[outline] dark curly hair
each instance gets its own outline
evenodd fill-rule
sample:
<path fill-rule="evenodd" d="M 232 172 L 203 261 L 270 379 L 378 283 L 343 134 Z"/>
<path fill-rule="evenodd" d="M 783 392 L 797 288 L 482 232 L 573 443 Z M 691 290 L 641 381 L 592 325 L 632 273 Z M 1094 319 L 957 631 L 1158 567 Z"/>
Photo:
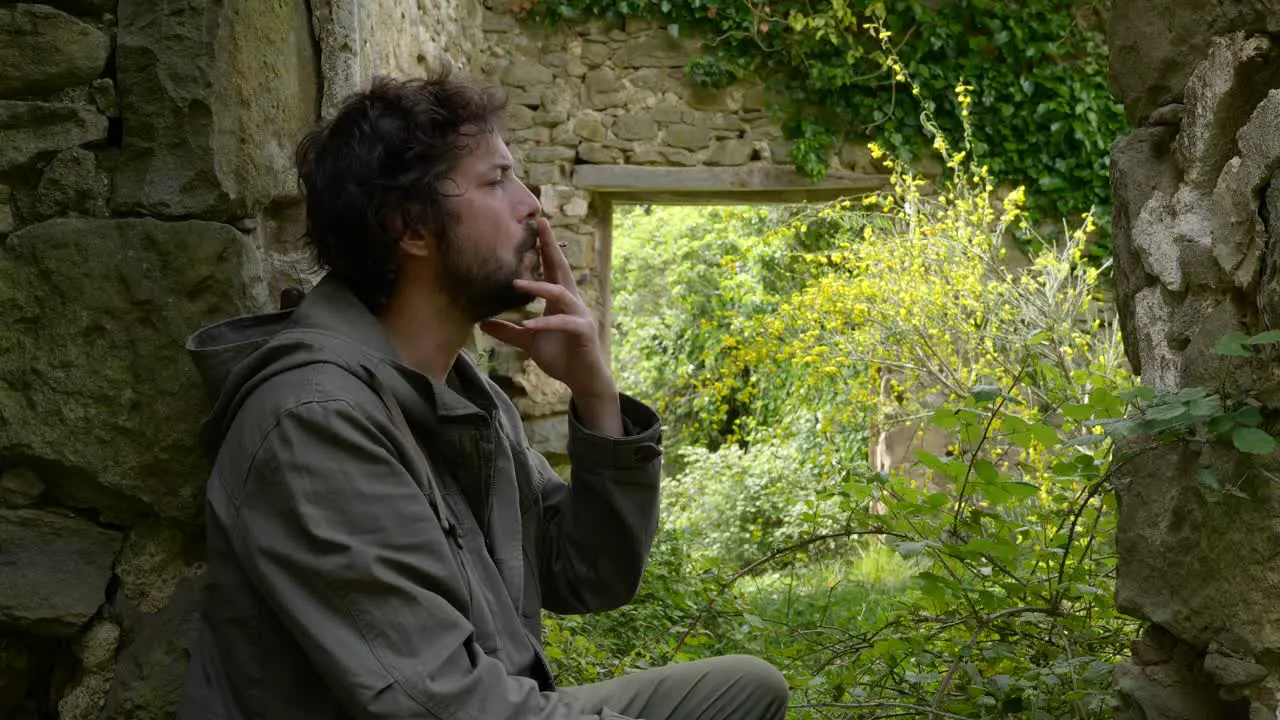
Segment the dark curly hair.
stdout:
<path fill-rule="evenodd" d="M 390 298 L 399 269 L 398 245 L 406 232 L 418 229 L 442 237 L 449 219 L 440 182 L 471 149 L 472 137 L 496 129 L 505 108 L 505 97 L 492 88 L 450 78 L 447 73 L 423 78 L 407 79 L 375 78 L 369 89 L 346 98 L 332 118 L 321 122 L 302 139 L 295 152 L 299 181 L 306 205 L 306 238 L 319 267 L 340 279 L 374 314 L 382 312 Z"/>

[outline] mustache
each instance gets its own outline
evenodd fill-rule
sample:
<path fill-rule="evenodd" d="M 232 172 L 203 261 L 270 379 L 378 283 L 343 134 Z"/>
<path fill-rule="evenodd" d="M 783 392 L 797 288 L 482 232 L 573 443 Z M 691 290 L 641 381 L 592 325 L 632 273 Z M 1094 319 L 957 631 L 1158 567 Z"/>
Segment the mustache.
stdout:
<path fill-rule="evenodd" d="M 530 222 L 525 224 L 525 234 L 524 241 L 521 247 L 523 253 L 533 249 L 537 246 L 539 237 L 537 223 L 535 222 Z"/>

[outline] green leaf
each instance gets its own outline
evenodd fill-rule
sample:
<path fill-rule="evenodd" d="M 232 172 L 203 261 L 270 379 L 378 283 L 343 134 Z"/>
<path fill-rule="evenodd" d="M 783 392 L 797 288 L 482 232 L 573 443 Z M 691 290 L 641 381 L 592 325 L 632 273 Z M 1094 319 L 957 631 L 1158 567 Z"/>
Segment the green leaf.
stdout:
<path fill-rule="evenodd" d="M 989 403 L 1000 397 L 1003 393 L 1002 388 L 997 386 L 985 385 L 979 385 L 971 389 L 970 394 L 972 399 L 980 405 Z"/>
<path fill-rule="evenodd" d="M 1094 410 L 1093 406 L 1086 404 L 1065 404 L 1062 408 L 1062 412 L 1064 416 L 1070 419 L 1078 421 L 1083 421 L 1088 420 L 1094 417 Z"/>
<path fill-rule="evenodd" d="M 1024 500 L 1033 497 L 1039 493 L 1040 488 L 1033 484 L 1019 481 L 1008 482 L 1003 484 L 1003 489 L 1011 495 L 1016 500 Z"/>
<path fill-rule="evenodd" d="M 1232 434 L 1232 439 L 1235 446 L 1240 451 L 1253 454 L 1266 455 L 1275 452 L 1277 445 L 1276 439 L 1264 431 L 1257 428 L 1247 427 L 1239 427 Z"/>
<path fill-rule="evenodd" d="M 953 409 L 944 407 L 935 410 L 931 416 L 931 423 L 937 427 L 944 429 L 954 429 L 960 425 L 960 419 Z"/>
<path fill-rule="evenodd" d="M 1188 413 L 1188 406 L 1178 403 L 1170 403 L 1152 407 L 1144 413 L 1143 418 L 1147 420 L 1154 420 L 1158 421 L 1175 419 Z"/>
<path fill-rule="evenodd" d="M 925 498 L 925 504 L 931 507 L 938 508 L 943 507 L 949 503 L 951 498 L 947 493 L 936 492 L 938 493 L 932 493 Z"/>
<path fill-rule="evenodd" d="M 996 482 L 999 478 L 999 472 L 992 462 L 985 459 L 979 459 L 973 463 L 973 468 L 979 479 L 985 482 Z"/>
<path fill-rule="evenodd" d="M 1227 334 L 1220 338 L 1211 348 L 1212 352 L 1220 355 L 1242 357 L 1251 357 L 1255 355 L 1253 351 L 1244 346 L 1250 340 L 1249 336 L 1239 331 L 1235 331 Z"/>
<path fill-rule="evenodd" d="M 1055 428 L 1043 423 L 1037 423 L 1031 426 L 1031 431 L 1034 438 L 1042 445 L 1047 448 L 1051 448 L 1055 446 L 1060 442 L 1060 438 Z"/>
<path fill-rule="evenodd" d="M 1280 330 L 1271 330 L 1248 337 L 1243 344 L 1250 345 L 1259 345 L 1270 344 L 1280 342 Z"/>
<path fill-rule="evenodd" d="M 1241 408 L 1231 415 L 1231 419 L 1237 424 L 1250 427 L 1256 427 L 1262 423 L 1263 417 L 1260 408 L 1250 405 Z"/>

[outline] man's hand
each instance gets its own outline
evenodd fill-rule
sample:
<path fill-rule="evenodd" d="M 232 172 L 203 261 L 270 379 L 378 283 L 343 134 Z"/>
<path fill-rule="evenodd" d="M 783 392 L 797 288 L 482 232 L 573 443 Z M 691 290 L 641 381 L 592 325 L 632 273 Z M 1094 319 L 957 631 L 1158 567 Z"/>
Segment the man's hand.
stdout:
<path fill-rule="evenodd" d="M 515 280 L 516 289 L 546 300 L 544 313 L 518 325 L 499 320 L 488 320 L 481 323 L 481 330 L 493 337 L 523 350 L 545 373 L 569 386 L 583 422 L 592 432 L 617 437 L 623 433 L 617 390 L 603 353 L 595 317 L 582 300 L 567 258 L 553 237 L 548 220 L 541 217 L 538 221 L 539 250 L 546 281 Z"/>

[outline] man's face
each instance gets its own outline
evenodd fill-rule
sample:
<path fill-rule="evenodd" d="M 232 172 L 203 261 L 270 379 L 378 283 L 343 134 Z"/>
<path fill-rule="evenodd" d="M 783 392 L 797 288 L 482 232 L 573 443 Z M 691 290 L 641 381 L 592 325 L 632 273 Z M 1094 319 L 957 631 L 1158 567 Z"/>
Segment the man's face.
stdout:
<path fill-rule="evenodd" d="M 540 260 L 535 222 L 540 210 L 539 200 L 512 173 L 512 158 L 502 138 L 496 132 L 480 134 L 473 139 L 471 152 L 458 163 L 441 189 L 447 196 L 445 202 L 449 217 L 444 235 L 440 240 L 439 280 L 459 308 L 478 321 L 527 304 L 533 297 L 515 290 L 512 284 L 515 279 L 532 279 Z"/>

